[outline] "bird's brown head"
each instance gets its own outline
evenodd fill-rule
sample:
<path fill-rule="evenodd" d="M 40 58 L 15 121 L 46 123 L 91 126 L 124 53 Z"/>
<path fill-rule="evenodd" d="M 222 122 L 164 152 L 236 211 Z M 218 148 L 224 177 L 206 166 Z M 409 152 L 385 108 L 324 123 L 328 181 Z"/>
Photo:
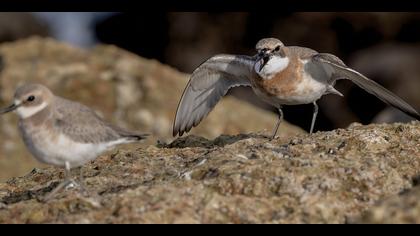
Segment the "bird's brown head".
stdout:
<path fill-rule="evenodd" d="M 38 84 L 26 84 L 19 87 L 16 91 L 14 97 L 14 103 L 10 106 L 6 108 L 0 110 L 0 114 L 4 114 L 15 110 L 21 119 L 25 119 L 30 117 L 41 111 L 49 105 L 54 96 L 50 90 L 46 87 L 42 85 Z"/>
<path fill-rule="evenodd" d="M 286 56 L 285 55 L 284 50 L 284 44 L 279 40 L 275 38 L 266 38 L 259 40 L 257 44 L 256 45 L 256 49 L 258 53 L 261 57 L 273 55 L 278 55 L 282 57 Z"/>
<path fill-rule="evenodd" d="M 254 66 L 254 69 L 261 78 L 266 79 L 271 79 L 277 73 L 283 70 L 287 67 L 289 63 L 289 59 L 286 53 L 287 49 L 281 41 L 275 38 L 264 38 L 259 41 L 256 45 L 256 49 L 258 53 L 257 55 L 256 62 Z"/>

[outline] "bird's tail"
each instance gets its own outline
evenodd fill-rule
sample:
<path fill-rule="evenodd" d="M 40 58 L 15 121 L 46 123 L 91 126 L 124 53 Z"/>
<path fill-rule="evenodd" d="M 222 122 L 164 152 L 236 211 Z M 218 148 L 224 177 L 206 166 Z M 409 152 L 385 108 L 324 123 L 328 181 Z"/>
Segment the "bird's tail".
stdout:
<path fill-rule="evenodd" d="M 108 125 L 120 136 L 118 137 L 125 139 L 126 141 L 133 142 L 140 141 L 146 139 L 151 134 L 145 133 L 146 134 L 135 132 L 137 131 L 131 131 L 111 124 Z"/>
<path fill-rule="evenodd" d="M 140 141 L 145 139 L 149 136 L 151 135 L 149 134 L 129 134 L 125 135 L 122 135 L 130 141 Z"/>

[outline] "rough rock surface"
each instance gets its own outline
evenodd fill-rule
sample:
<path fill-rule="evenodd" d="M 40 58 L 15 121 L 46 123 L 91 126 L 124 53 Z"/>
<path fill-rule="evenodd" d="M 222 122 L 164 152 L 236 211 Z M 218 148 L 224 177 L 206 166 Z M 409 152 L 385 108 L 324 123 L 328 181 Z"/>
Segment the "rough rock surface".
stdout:
<path fill-rule="evenodd" d="M 420 187 L 416 185 L 416 187 L 408 191 L 404 191 L 400 194 L 389 198 L 381 202 L 377 205 L 365 213 L 356 223 L 383 224 L 420 224 L 420 204 L 419 200 L 420 194 Z"/>
<path fill-rule="evenodd" d="M 53 168 L 35 169 L 24 177 L 14 178 L 0 185 L 0 223 L 218 223 L 342 223 L 355 222 L 371 209 L 375 215 L 383 209 L 397 208 L 401 214 L 382 214 L 387 219 L 367 216 L 366 221 L 392 222 L 393 217 L 414 211 L 419 214 L 417 201 L 419 194 L 418 189 L 410 190 L 418 181 L 420 166 L 420 122 L 412 122 L 408 124 L 378 125 L 363 126 L 355 124 L 346 129 L 339 129 L 328 132 L 318 132 L 312 135 L 301 134 L 288 138 L 283 137 L 270 141 L 258 134 L 224 135 L 211 141 L 197 136 L 189 136 L 177 139 L 172 143 L 122 149 L 101 157 L 82 169 L 84 179 L 83 183 L 90 193 L 89 197 L 81 195 L 76 188 L 61 192 L 53 201 L 42 203 L 36 200 L 56 186 L 63 176 L 62 172 Z M 389 197 L 387 207 L 374 206 Z"/>
<path fill-rule="evenodd" d="M 7 106 L 12 100 L 14 91 L 18 85 L 27 82 L 38 82 L 46 85 L 57 95 L 78 101 L 93 108 L 108 120 L 121 126 L 154 134 L 144 145 L 155 144 L 157 139 L 164 141 L 170 141 L 172 123 L 177 105 L 188 79 L 188 75 L 179 72 L 154 60 L 147 60 L 113 46 L 100 45 L 90 51 L 82 50 L 54 40 L 35 37 L 28 39 L 0 45 L 0 53 L 2 68 L 0 75 L 0 107 Z M 214 138 L 221 134 L 233 134 L 264 131 L 270 133 L 274 126 L 277 118 L 274 114 L 254 107 L 231 97 L 227 97 L 221 101 L 212 113 L 196 128 L 190 133 L 209 138 Z M 26 150 L 19 136 L 17 126 L 17 117 L 11 113 L 0 117 L 0 175 L 0 181 L 16 176 L 21 176 L 27 173 L 34 167 L 41 167 Z M 298 128 L 284 122 L 280 134 L 284 137 L 305 132 Z"/>

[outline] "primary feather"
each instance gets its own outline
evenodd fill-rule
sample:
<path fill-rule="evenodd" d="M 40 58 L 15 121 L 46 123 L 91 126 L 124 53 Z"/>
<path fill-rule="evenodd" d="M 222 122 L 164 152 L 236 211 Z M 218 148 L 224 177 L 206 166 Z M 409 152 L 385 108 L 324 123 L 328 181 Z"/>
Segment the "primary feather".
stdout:
<path fill-rule="evenodd" d="M 179 103 L 174 123 L 173 132 L 174 137 L 178 134 L 181 136 L 186 132 L 190 132 L 191 128 L 197 126 L 209 113 L 220 100 L 232 87 L 241 86 L 250 86 L 249 78 L 251 75 L 254 62 L 253 58 L 248 56 L 232 55 L 216 55 L 203 63 L 193 72 Z"/>

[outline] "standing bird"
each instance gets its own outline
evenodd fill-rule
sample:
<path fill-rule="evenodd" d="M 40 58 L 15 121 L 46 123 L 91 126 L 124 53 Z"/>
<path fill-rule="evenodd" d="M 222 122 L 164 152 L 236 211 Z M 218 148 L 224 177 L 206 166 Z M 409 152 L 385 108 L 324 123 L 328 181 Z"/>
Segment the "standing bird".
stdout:
<path fill-rule="evenodd" d="M 223 54 L 212 57 L 195 69 L 185 89 L 178 106 L 173 128 L 173 135 L 182 135 L 198 125 L 201 121 L 214 107 L 217 103 L 231 88 L 239 86 L 251 86 L 256 95 L 264 101 L 277 108 L 279 112 L 279 118 L 271 138 L 274 138 L 283 119 L 282 105 L 296 105 L 313 103 L 314 109 L 310 130 L 312 134 L 318 111 L 318 107 L 316 101 L 326 94 L 343 95 L 333 87 L 337 79 L 348 79 L 363 89 L 379 98 L 384 102 L 398 109 L 419 120 L 420 114 L 412 107 L 400 98 L 377 83 L 369 79 L 358 72 L 348 67 L 336 56 L 326 53 L 319 53 L 309 48 L 293 46 L 286 46 L 279 40 L 275 38 L 263 38 L 256 45 L 257 54 L 253 56 Z"/>
<path fill-rule="evenodd" d="M 102 119 L 91 109 L 79 103 L 75 102 L 56 96 L 45 86 L 38 84 L 28 84 L 20 87 L 16 90 L 14 97 L 14 103 L 10 106 L 0 110 L 0 114 L 4 114 L 15 110 L 19 117 L 19 130 L 26 146 L 34 157 L 40 162 L 60 167 L 64 167 L 66 175 L 65 180 L 44 199 L 47 200 L 54 196 L 58 191 L 74 182 L 70 177 L 70 169 L 79 167 L 90 161 L 94 160 L 97 156 L 119 144 L 128 143 L 142 140 L 146 138 L 148 134 L 142 134 L 131 132 L 115 126 L 106 122 Z"/>

